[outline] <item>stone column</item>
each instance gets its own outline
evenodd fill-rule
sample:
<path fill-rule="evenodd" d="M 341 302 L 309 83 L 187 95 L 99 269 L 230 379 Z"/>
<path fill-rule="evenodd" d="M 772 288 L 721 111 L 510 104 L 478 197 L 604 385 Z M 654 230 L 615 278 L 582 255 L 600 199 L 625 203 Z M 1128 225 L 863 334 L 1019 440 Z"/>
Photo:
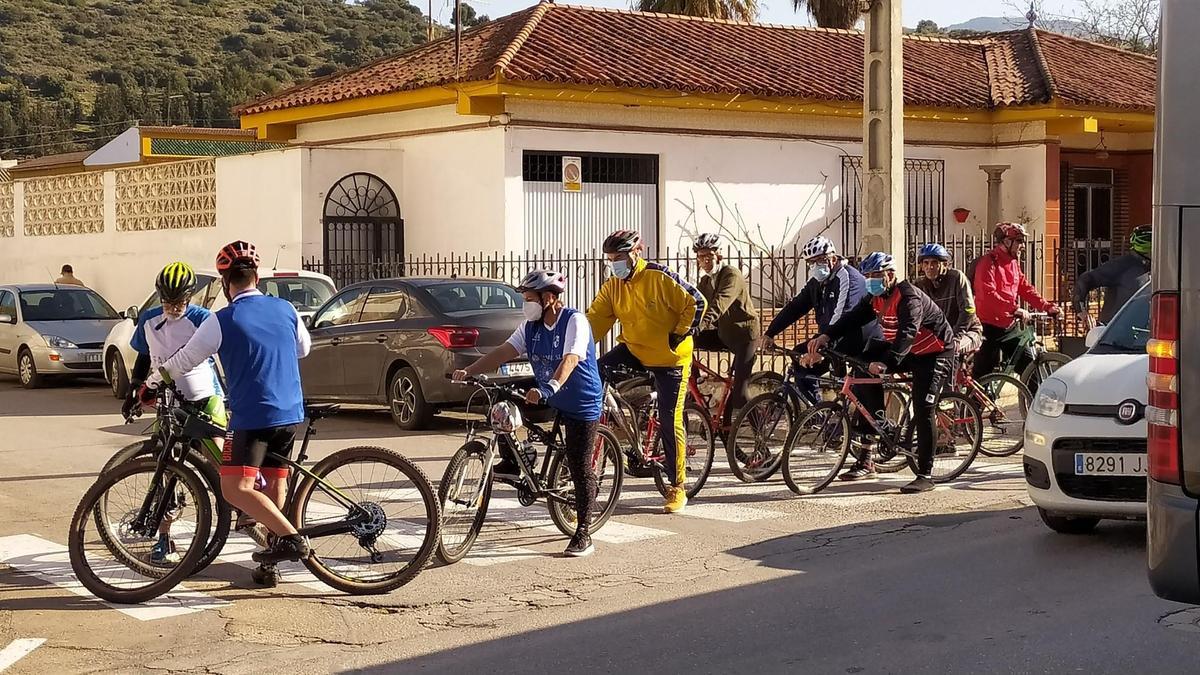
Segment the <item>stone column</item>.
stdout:
<path fill-rule="evenodd" d="M 988 175 L 988 182 L 987 235 L 989 236 L 996 224 L 1003 221 L 1002 182 L 1002 174 L 1012 166 L 1010 165 L 982 165 L 978 167 Z"/>
<path fill-rule="evenodd" d="M 907 256 L 906 230 L 904 221 L 903 126 L 902 22 L 901 0 L 873 0 L 865 17 L 863 186 L 862 253 L 879 250 L 889 252 L 895 256 L 898 275 L 904 276 Z"/>

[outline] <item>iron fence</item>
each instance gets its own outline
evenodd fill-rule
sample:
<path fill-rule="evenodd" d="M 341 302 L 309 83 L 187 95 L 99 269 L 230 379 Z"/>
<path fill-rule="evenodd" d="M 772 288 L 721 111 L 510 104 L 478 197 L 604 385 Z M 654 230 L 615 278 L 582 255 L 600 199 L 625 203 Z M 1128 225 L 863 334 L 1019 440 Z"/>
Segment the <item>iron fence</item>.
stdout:
<path fill-rule="evenodd" d="M 356 262 L 328 265 L 317 259 L 304 260 L 304 269 L 325 273 L 335 279 L 356 281 L 403 277 L 472 277 L 492 279 L 516 285 L 531 268 L 548 268 L 562 271 L 569 280 L 564 300 L 568 306 L 587 308 L 609 274 L 602 254 L 598 251 L 558 250 L 515 253 L 462 253 L 400 257 L 370 262 Z M 808 279 L 807 267 L 797 246 L 778 249 L 749 251 L 726 250 L 723 261 L 743 271 L 764 330 L 787 302 L 801 290 Z M 1038 236 L 1029 241 L 1025 256 L 1025 274 L 1044 296 L 1058 302 L 1067 310 L 1070 290 L 1059 278 L 1060 252 Z M 990 236 L 963 234 L 947 238 L 943 243 L 953 256 L 952 267 L 965 270 L 970 262 L 990 249 Z M 647 252 L 647 259 L 674 269 L 684 278 L 694 282 L 701 277 L 691 250 L 675 251 L 668 249 Z M 1087 329 L 1069 312 L 1066 320 L 1041 320 L 1038 326 L 1038 332 L 1052 340 L 1062 337 L 1080 338 Z M 782 344 L 796 344 L 813 335 L 816 325 L 807 317 L 776 338 Z M 909 248 L 910 272 L 915 274 L 916 243 Z"/>

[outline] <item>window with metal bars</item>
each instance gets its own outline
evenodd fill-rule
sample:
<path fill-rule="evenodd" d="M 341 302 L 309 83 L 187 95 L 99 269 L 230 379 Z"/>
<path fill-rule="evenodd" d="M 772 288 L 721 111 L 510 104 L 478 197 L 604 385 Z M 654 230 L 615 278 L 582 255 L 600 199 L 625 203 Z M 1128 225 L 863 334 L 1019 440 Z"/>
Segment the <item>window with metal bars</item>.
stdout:
<path fill-rule="evenodd" d="M 561 182 L 563 157 L 581 157 L 582 183 L 658 184 L 658 156 L 637 154 L 582 153 L 541 151 L 525 151 L 523 157 L 523 180 L 533 182 Z"/>

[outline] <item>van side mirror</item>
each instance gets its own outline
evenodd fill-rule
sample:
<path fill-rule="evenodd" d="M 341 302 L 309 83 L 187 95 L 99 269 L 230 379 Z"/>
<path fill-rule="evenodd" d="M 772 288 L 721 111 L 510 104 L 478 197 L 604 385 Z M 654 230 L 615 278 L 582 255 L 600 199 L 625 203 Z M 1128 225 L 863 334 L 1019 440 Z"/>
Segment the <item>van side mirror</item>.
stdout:
<path fill-rule="evenodd" d="M 6 313 L 2 313 L 0 316 L 0 324 L 15 325 L 17 321 L 15 315 Z"/>
<path fill-rule="evenodd" d="M 1102 339 L 1106 329 L 1106 327 L 1102 325 L 1098 325 L 1089 330 L 1085 338 L 1085 346 L 1090 349 L 1097 345 Z"/>

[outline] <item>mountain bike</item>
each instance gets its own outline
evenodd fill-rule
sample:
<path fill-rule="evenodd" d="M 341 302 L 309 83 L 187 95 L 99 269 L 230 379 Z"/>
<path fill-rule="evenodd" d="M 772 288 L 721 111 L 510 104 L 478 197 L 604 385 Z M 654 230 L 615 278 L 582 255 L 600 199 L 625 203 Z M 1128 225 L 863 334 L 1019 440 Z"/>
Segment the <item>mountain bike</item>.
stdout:
<path fill-rule="evenodd" d="M 662 425 L 658 416 L 657 393 L 648 374 L 621 367 L 609 367 L 604 370 L 605 395 L 602 422 L 614 430 L 624 440 L 626 473 L 637 478 L 653 477 L 658 491 L 665 497 L 672 483 L 665 467 L 666 456 L 661 437 Z M 715 450 L 716 429 L 705 398 L 696 385 L 694 378 L 690 378 L 687 387 L 687 395 L 682 413 L 686 439 L 685 447 L 679 450 L 684 453 L 685 474 L 684 485 L 688 499 L 694 498 L 703 487 L 711 471 Z"/>
<path fill-rule="evenodd" d="M 499 481 L 517 489 L 519 503 L 526 508 L 544 498 L 553 524 L 566 536 L 574 536 L 577 524 L 574 487 L 566 461 L 566 453 L 560 417 L 549 408 L 528 404 L 523 393 L 513 386 L 495 384 L 483 376 L 466 378 L 463 383 L 477 387 L 472 396 L 483 393 L 489 401 L 488 422 L 492 437 L 486 442 L 479 439 L 475 423 L 469 424 L 466 443 L 451 457 L 438 488 L 438 497 L 443 513 L 442 531 L 437 547 L 437 558 L 448 565 L 468 555 L 482 528 L 487 514 L 494 482 Z M 596 532 L 610 519 L 617 505 L 623 482 L 620 444 L 610 430 L 601 425 L 590 460 L 597 477 L 596 513 L 591 524 L 591 532 Z M 495 474 L 492 465 L 500 452 L 507 453 L 519 467 L 519 476 L 508 477 Z M 549 432 L 528 417 L 537 413 L 554 415 Z M 540 469 L 535 470 L 536 454 L 534 444 L 546 446 Z M 519 429 L 525 429 L 528 435 L 524 442 L 516 436 Z"/>
<path fill-rule="evenodd" d="M 86 491 L 71 520 L 68 547 L 72 568 L 83 586 L 99 598 L 118 603 L 141 603 L 168 592 L 192 573 L 205 553 L 213 524 L 213 506 L 205 496 L 207 489 L 202 473 L 184 459 L 189 451 L 186 439 L 211 437 L 220 427 L 166 384 L 176 402 L 159 421 L 164 425 L 163 450 L 157 457 L 143 457 L 120 464 L 104 474 Z M 267 457 L 290 469 L 284 511 L 300 533 L 312 539 L 312 554 L 302 562 L 314 576 L 335 589 L 352 594 L 382 593 L 407 584 L 421 571 L 436 547 L 441 518 L 434 490 L 421 470 L 399 454 L 383 448 L 362 446 L 339 450 L 306 469 L 308 446 L 318 420 L 338 413 L 338 406 L 306 406 L 307 425 L 296 461 L 271 452 Z M 165 526 L 170 526 L 177 543 L 178 559 L 147 574 L 144 566 L 126 564 L 131 558 L 144 561 Z"/>
<path fill-rule="evenodd" d="M 1041 336 L 1035 330 L 1034 319 L 1050 317 L 1046 312 L 1030 312 L 1027 320 L 1023 321 L 1018 346 L 1007 359 L 1002 361 L 998 372 L 1018 378 L 1031 394 L 1035 394 L 1040 384 L 1062 366 L 1071 361 L 1071 357 L 1061 353 L 1048 351 Z"/>
<path fill-rule="evenodd" d="M 1032 397 L 1029 389 L 1016 377 L 999 372 L 987 374 L 977 379 L 973 378 L 970 359 L 964 359 L 956 372 L 955 385 L 958 391 L 976 404 L 980 411 L 983 423 L 983 436 L 979 453 L 992 457 L 1005 457 L 1013 455 L 1023 447 L 1025 423 Z"/>
<path fill-rule="evenodd" d="M 841 386 L 841 380 L 828 377 L 813 377 L 800 363 L 804 353 L 770 344 L 768 350 L 785 356 L 790 360 L 787 374 L 775 391 L 760 394 L 746 403 L 734 419 L 726 448 L 728 462 L 732 473 L 742 482 L 759 482 L 769 479 L 780 468 L 785 445 L 795 427 L 796 420 L 803 412 L 825 399 L 811 395 L 811 383 L 827 396 L 832 396 Z M 897 424 L 908 407 L 908 388 L 900 383 L 884 384 L 885 396 L 885 418 Z M 907 466 L 905 458 L 877 463 L 877 470 L 884 472 L 900 471 Z"/>
<path fill-rule="evenodd" d="M 911 381 L 890 376 L 859 376 L 854 373 L 868 373 L 868 363 L 830 350 L 823 350 L 825 356 L 848 365 L 851 373 L 845 377 L 835 400 L 817 403 L 799 417 L 784 446 L 784 479 L 789 488 L 798 495 L 815 494 L 829 485 L 842 469 L 852 445 L 852 422 L 859 418 L 863 420 L 878 443 L 874 445 L 873 458 L 877 465 L 901 458 L 914 473 L 918 469 L 912 413 L 907 407 L 902 411 L 900 424 L 891 424 L 865 408 L 853 390 L 855 385 L 878 385 Z M 938 483 L 953 480 L 967 470 L 978 452 L 982 434 L 982 424 L 979 411 L 971 401 L 956 393 L 942 394 L 936 410 L 936 429 L 934 463 L 931 478 Z M 858 445 L 860 453 L 867 446 Z"/>

